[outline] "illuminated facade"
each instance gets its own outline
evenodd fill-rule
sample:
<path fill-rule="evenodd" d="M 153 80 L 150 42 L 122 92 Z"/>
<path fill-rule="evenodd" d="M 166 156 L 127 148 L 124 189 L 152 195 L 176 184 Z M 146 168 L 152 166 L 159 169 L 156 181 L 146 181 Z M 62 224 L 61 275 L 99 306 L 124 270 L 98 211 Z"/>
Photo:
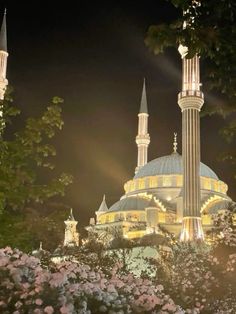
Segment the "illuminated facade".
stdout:
<path fill-rule="evenodd" d="M 211 215 L 219 211 L 227 208 L 231 200 L 227 193 L 228 186 L 222 181 L 218 177 L 209 167 L 200 161 L 200 142 L 198 109 L 194 108 L 203 104 L 202 97 L 202 93 L 198 90 L 197 95 L 191 95 L 190 105 L 186 105 L 191 112 L 190 114 L 196 116 L 197 124 L 195 127 L 197 133 L 194 137 L 197 149 L 190 156 L 185 153 L 183 157 L 177 152 L 177 136 L 175 133 L 173 149 L 171 154 L 157 158 L 151 161 L 147 162 L 147 150 L 150 140 L 148 132 L 148 114 L 145 84 L 144 82 L 140 110 L 138 117 L 138 135 L 135 140 L 138 146 L 138 160 L 134 177 L 124 184 L 124 195 L 112 206 L 108 207 L 104 197 L 99 208 L 95 213 L 97 218 L 90 218 L 90 225 L 85 228 L 89 231 L 96 229 L 98 232 L 111 234 L 118 228 L 125 238 L 140 238 L 147 234 L 155 232 L 159 233 L 159 225 L 178 236 L 182 235 L 181 230 L 187 215 L 195 217 L 200 221 L 200 226 L 201 238 L 203 234 L 202 230 L 210 229 L 212 225 L 211 219 Z M 179 105 L 183 107 L 185 111 L 185 101 L 188 96 L 189 91 L 185 81 L 183 81 L 184 88 L 179 97 Z M 183 138 L 186 144 L 186 135 L 190 133 L 184 129 L 186 121 L 189 123 L 186 115 L 190 115 L 187 109 L 183 114 L 183 134 Z M 185 209 L 190 209 L 189 198 L 193 197 L 199 206 L 193 208 L 193 212 L 188 213 Z M 190 186 L 186 188 L 186 178 L 191 178 L 192 182 Z M 190 164 L 190 168 L 184 170 L 186 162 Z M 199 81 L 195 80 L 194 84 L 199 87 Z M 192 164 L 193 154 L 195 159 L 196 164 Z M 195 66 L 199 60 L 194 58 Z M 186 150 L 184 145 L 182 151 Z"/>

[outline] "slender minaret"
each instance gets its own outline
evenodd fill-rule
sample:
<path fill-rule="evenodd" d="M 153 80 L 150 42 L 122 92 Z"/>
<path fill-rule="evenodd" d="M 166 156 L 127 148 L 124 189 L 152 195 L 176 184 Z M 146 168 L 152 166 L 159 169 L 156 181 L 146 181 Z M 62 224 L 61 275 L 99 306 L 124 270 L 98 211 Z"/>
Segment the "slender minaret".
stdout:
<path fill-rule="evenodd" d="M 200 210 L 200 141 L 200 120 L 199 113 L 204 102 L 204 98 L 203 94 L 200 90 L 200 74 L 199 57 L 196 55 L 190 59 L 185 58 L 188 51 L 187 47 L 180 45 L 179 50 L 182 60 L 182 90 L 178 96 L 178 103 L 182 111 L 182 144 L 183 166 L 183 217 L 182 228 L 180 238 L 181 241 L 187 241 L 204 240 L 204 235 L 202 225 Z"/>
<path fill-rule="evenodd" d="M 64 246 L 70 247 L 75 246 L 79 246 L 79 234 L 76 229 L 77 223 L 78 223 L 74 218 L 72 209 L 71 208 L 70 214 L 67 220 L 64 221 L 65 225 L 66 225 L 65 232 L 64 242 Z"/>
<path fill-rule="evenodd" d="M 6 10 L 5 10 L 3 19 L 1 27 L 0 36 L 0 100 L 3 100 L 7 85 L 8 85 L 8 80 L 6 79 L 7 59 L 8 55 L 7 48 L 7 39 L 6 20 Z"/>
<path fill-rule="evenodd" d="M 140 168 L 144 166 L 147 162 L 148 152 L 148 148 L 150 141 L 150 137 L 148 133 L 148 115 L 146 91 L 145 80 L 144 78 L 143 86 L 142 95 L 139 114 L 138 115 L 138 134 L 136 137 L 136 143 L 138 147 L 138 151 L 137 166 L 135 170 L 136 174 Z"/>

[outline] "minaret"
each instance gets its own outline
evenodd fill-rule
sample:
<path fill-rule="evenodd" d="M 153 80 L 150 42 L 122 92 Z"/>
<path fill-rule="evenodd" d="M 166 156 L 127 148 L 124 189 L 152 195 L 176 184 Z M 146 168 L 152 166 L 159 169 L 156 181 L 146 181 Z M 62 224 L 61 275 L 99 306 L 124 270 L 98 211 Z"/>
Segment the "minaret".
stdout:
<path fill-rule="evenodd" d="M 1 27 L 0 36 L 0 100 L 3 100 L 7 85 L 8 85 L 8 80 L 6 79 L 7 59 L 8 55 L 7 48 L 7 39 L 6 20 L 6 10 L 5 10 L 3 19 Z"/>
<path fill-rule="evenodd" d="M 204 240 L 204 235 L 202 225 L 200 210 L 200 203 L 201 199 L 200 192 L 200 119 L 199 114 L 204 101 L 204 97 L 201 91 L 199 58 L 197 55 L 190 59 L 185 58 L 188 51 L 187 47 L 180 45 L 179 50 L 182 60 L 182 90 L 178 96 L 178 103 L 182 111 L 182 144 L 183 166 L 183 217 L 182 228 L 180 238 L 181 241 L 187 241 Z"/>
<path fill-rule="evenodd" d="M 67 220 L 64 221 L 65 225 L 66 225 L 65 232 L 64 242 L 64 246 L 70 247 L 75 246 L 79 246 L 79 234 L 76 229 L 77 223 L 78 223 L 74 218 L 72 209 L 71 208 L 70 214 Z"/>
<path fill-rule="evenodd" d="M 138 147 L 138 151 L 137 166 L 135 170 L 136 174 L 140 168 L 144 166 L 147 162 L 148 152 L 148 148 L 150 141 L 150 137 L 148 133 L 148 117 L 147 100 L 146 93 L 145 80 L 144 78 L 143 86 L 142 95 L 139 114 L 138 115 L 138 134 L 136 137 L 136 142 Z"/>

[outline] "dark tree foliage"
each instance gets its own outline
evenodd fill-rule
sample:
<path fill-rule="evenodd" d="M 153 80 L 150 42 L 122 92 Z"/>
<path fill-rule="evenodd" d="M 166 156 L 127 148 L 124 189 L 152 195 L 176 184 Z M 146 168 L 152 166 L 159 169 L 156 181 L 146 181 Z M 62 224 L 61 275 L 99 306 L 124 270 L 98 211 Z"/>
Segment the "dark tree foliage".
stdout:
<path fill-rule="evenodd" d="M 25 127 L 21 130 L 16 132 L 11 140 L 6 140 L 4 136 L 5 129 L 10 122 L 12 117 L 20 113 L 18 109 L 12 106 L 12 99 L 11 94 L 7 93 L 6 97 L 1 103 L 1 109 L 2 113 L 1 122 L 0 153 L 0 211 L 7 209 L 21 209 L 32 202 L 36 202 L 41 203 L 51 197 L 57 195 L 64 195 L 65 187 L 72 182 L 72 176 L 63 172 L 59 177 L 55 177 L 47 182 L 43 181 L 41 173 L 47 169 L 51 171 L 54 167 L 52 157 L 56 155 L 56 151 L 50 141 L 55 135 L 57 130 L 61 129 L 63 125 L 61 114 L 62 110 L 61 105 L 63 101 L 60 97 L 54 97 L 40 118 L 30 118 L 26 120 Z"/>
<path fill-rule="evenodd" d="M 165 24 L 153 25 L 149 27 L 145 41 L 146 45 L 156 54 L 163 53 L 166 48 L 173 47 L 177 48 L 181 44 L 188 47 L 188 53 L 187 58 L 190 58 L 197 54 L 201 55 L 201 59 L 204 63 L 204 82 L 205 90 L 214 94 L 215 98 L 213 106 L 206 103 L 204 114 L 219 114 L 226 119 L 226 125 L 220 132 L 223 137 L 229 142 L 235 141 L 236 135 L 236 120 L 235 116 L 236 106 L 236 2 L 233 0 L 223 0 L 219 1 L 211 0 L 203 1 L 181 0 L 169 0 L 177 9 L 179 13 L 179 18 L 170 24 Z M 236 162 L 236 150 L 232 149 L 222 155 L 222 159 L 231 161 L 235 166 Z M 182 27 L 185 23 L 185 28 Z"/>
<path fill-rule="evenodd" d="M 109 275 L 111 274 L 115 264 L 117 261 L 117 256 L 108 252 L 107 247 L 96 232 L 90 232 L 87 238 L 82 239 L 80 242 L 80 246 L 73 246 L 69 247 L 61 245 L 58 246 L 56 250 L 52 254 L 50 253 L 49 255 L 54 258 L 61 258 L 67 261 L 78 261 L 82 264 L 87 265 L 93 270 L 97 271 L 101 270 L 104 274 Z M 44 257 L 44 254 L 41 256 Z"/>
<path fill-rule="evenodd" d="M 10 245 L 26 251 L 30 251 L 34 248 L 38 247 L 40 241 L 47 242 L 49 250 L 55 246 L 55 241 L 60 241 L 63 230 L 63 222 L 66 213 L 65 206 L 62 208 L 53 209 L 45 203 L 52 197 L 58 195 L 64 195 L 65 189 L 72 181 L 72 176 L 66 173 L 56 176 L 53 170 L 55 166 L 53 162 L 53 158 L 57 153 L 52 143 L 52 139 L 63 126 L 61 105 L 63 101 L 60 97 L 54 97 L 40 117 L 27 119 L 23 129 L 15 132 L 12 136 L 7 136 L 6 130 L 8 126 L 16 116 L 20 114 L 20 111 L 12 105 L 13 100 L 11 95 L 11 91 L 7 90 L 4 101 L 0 101 L 0 110 L 1 114 L 0 119 L 0 219 L 1 223 L 0 234 L 0 247 Z M 49 237 L 53 242 L 48 241 Z M 61 219 L 60 223 L 57 219 Z"/>
<path fill-rule="evenodd" d="M 40 241 L 43 243 L 43 248 L 52 252 L 54 251 L 59 244 L 63 242 L 65 228 L 64 221 L 67 219 L 69 211 L 68 207 L 63 204 L 47 202 L 46 203 L 32 207 L 28 207 L 16 211 L 9 209 L 0 215 L 1 226 L 0 231 L 0 247 L 4 247 L 9 246 L 21 249 L 26 252 L 31 252 L 31 251 L 39 248 Z"/>

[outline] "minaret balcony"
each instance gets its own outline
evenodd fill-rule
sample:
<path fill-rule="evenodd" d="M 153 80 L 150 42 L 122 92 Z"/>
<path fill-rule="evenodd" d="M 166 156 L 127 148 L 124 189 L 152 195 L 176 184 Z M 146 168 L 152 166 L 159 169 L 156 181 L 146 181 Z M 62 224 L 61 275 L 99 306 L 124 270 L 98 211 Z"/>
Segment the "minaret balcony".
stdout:
<path fill-rule="evenodd" d="M 178 100 L 179 100 L 185 97 L 198 97 L 204 99 L 204 95 L 202 91 L 198 90 L 184 90 L 186 91 L 181 91 L 178 95 Z"/>
<path fill-rule="evenodd" d="M 202 92 L 200 91 L 183 91 L 178 94 L 178 103 L 182 111 L 182 112 L 187 109 L 195 109 L 199 111 L 200 112 L 204 102 L 204 96 Z"/>
<path fill-rule="evenodd" d="M 140 135 L 136 136 L 136 141 L 137 145 L 146 145 L 148 146 L 150 142 L 150 138 L 149 134 L 142 134 L 144 135 Z"/>

